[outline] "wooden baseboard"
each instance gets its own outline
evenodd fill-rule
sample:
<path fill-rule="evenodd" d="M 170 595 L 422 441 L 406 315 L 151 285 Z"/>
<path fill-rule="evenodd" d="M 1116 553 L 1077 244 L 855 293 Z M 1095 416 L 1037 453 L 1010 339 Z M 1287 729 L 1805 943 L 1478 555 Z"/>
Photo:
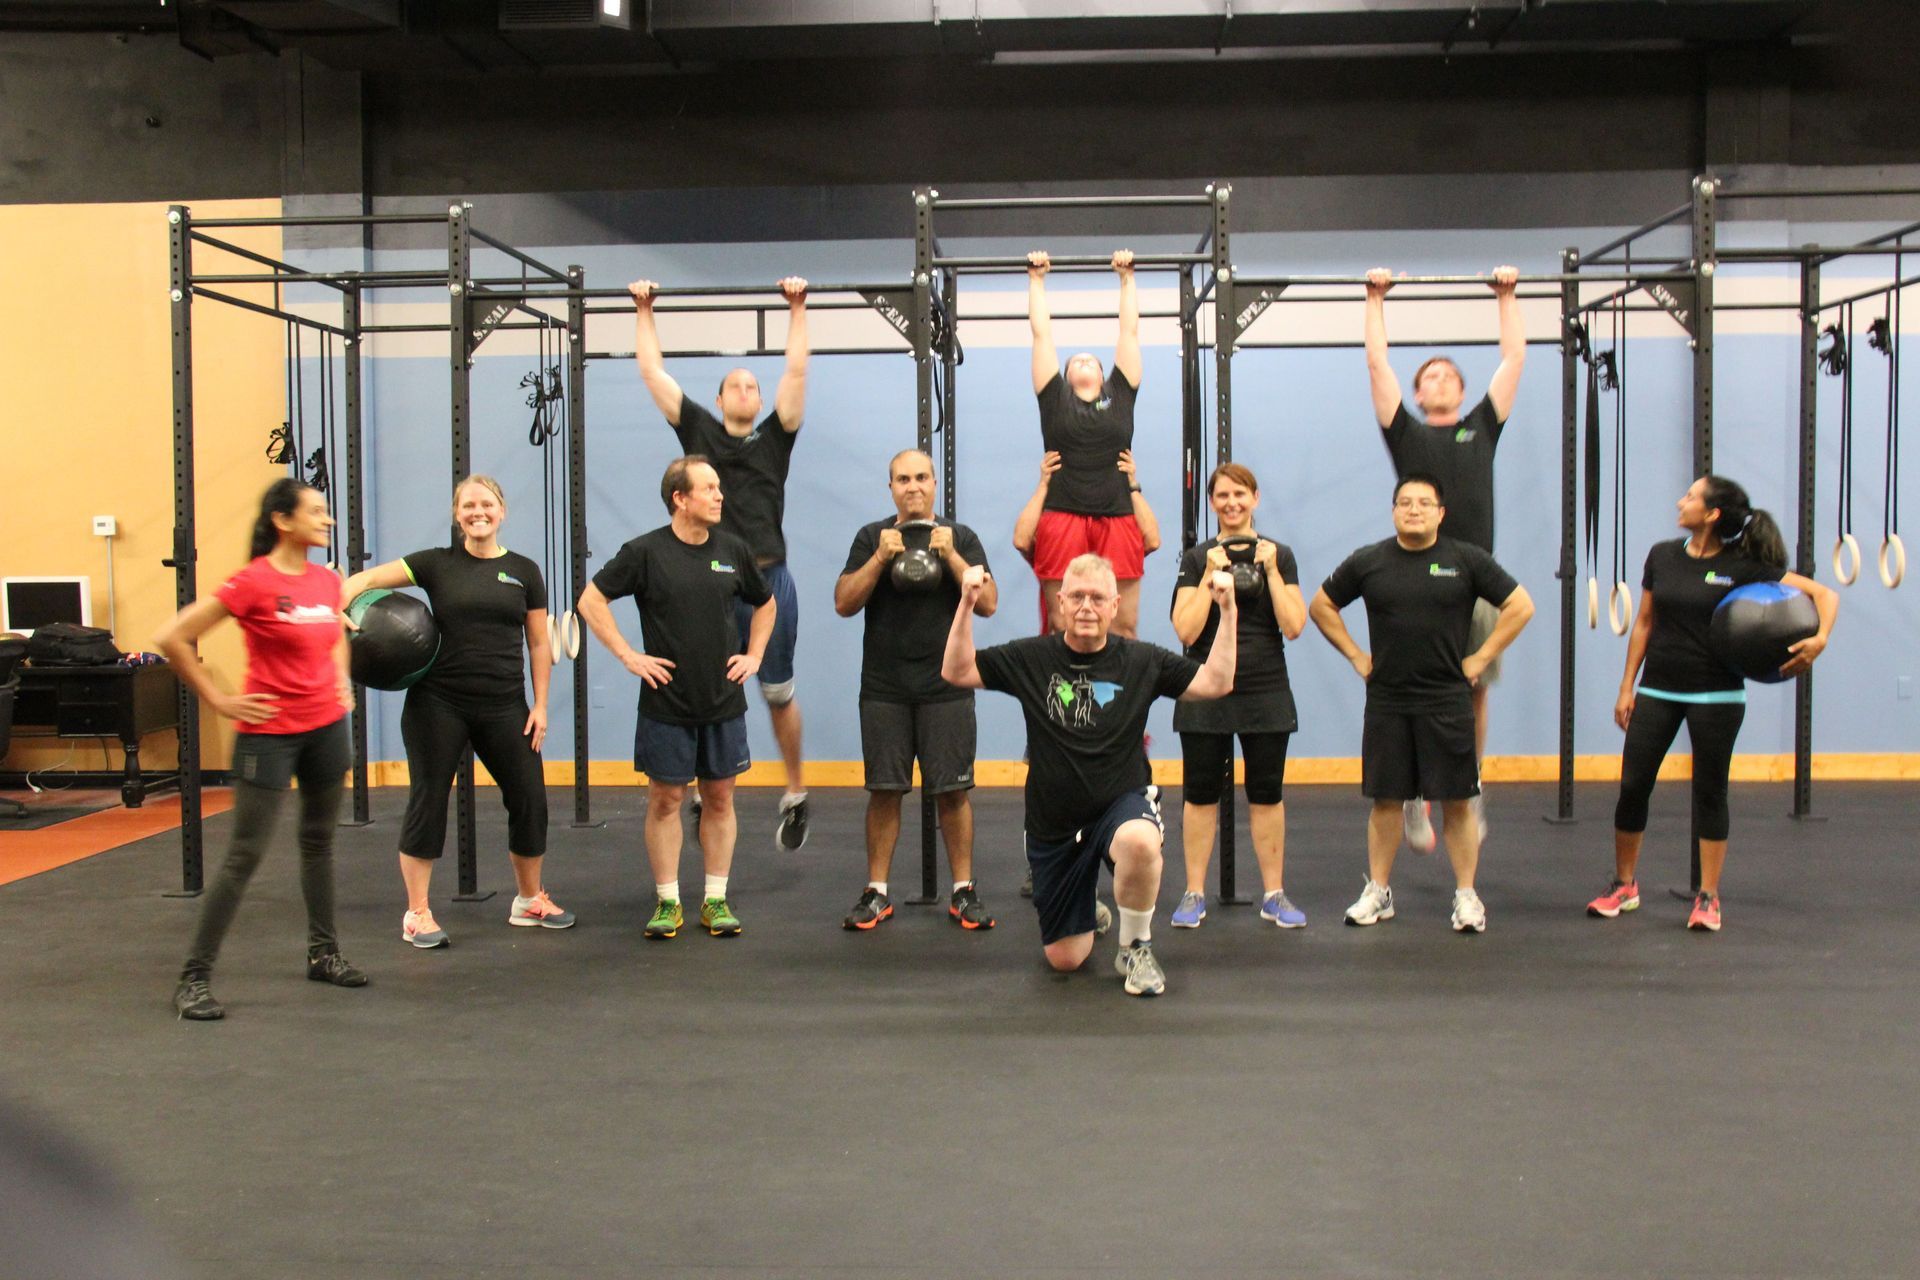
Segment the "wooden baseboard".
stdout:
<path fill-rule="evenodd" d="M 1920 780 L 1920 753 L 1824 753 L 1813 756 L 1813 778 L 1823 781 L 1886 780 Z M 1359 758 L 1292 758 L 1287 761 L 1286 782 L 1293 785 L 1356 784 L 1361 780 Z M 1487 782 L 1552 782 L 1558 779 L 1558 756 L 1492 756 L 1483 762 L 1482 775 Z M 1733 781 L 1790 781 L 1794 775 L 1792 754 L 1736 755 L 1730 772 Z M 860 788 L 865 781 L 860 761 L 807 761 L 807 781 L 812 786 Z M 983 760 L 976 763 L 975 780 L 981 787 L 1012 787 L 1024 785 L 1027 766 L 1021 761 Z M 591 786 L 644 786 L 647 780 L 626 761 L 592 761 L 587 768 Z M 1610 782 L 1619 780 L 1619 755 L 1578 755 L 1573 759 L 1576 782 Z M 785 785 L 784 769 L 777 761 L 754 764 L 737 782 L 744 787 L 769 787 Z M 369 764 L 370 783 L 375 786 L 406 786 L 409 776 L 405 761 L 380 761 Z M 1160 786 L 1179 786 L 1183 780 L 1181 760 L 1152 761 L 1154 780 Z M 549 786 L 572 786 L 577 776 L 573 762 L 546 762 L 545 776 Z M 1668 756 L 1659 775 L 1665 780 L 1691 777 L 1691 757 L 1677 754 Z M 475 767 L 481 785 L 493 785 L 483 767 Z"/>

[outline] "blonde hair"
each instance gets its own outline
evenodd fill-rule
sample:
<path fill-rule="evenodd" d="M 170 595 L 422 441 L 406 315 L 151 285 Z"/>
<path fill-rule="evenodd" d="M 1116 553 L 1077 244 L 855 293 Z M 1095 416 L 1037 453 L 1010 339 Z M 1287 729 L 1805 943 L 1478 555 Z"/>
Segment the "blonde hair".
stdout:
<path fill-rule="evenodd" d="M 467 476 L 456 485 L 453 492 L 453 513 L 457 521 L 461 492 L 468 486 L 479 485 L 492 493 L 504 511 L 508 505 L 501 487 L 497 480 L 486 474 L 475 473 Z"/>
<path fill-rule="evenodd" d="M 1084 577 L 1088 576 L 1103 577 L 1117 593 L 1117 576 L 1110 561 L 1097 553 L 1086 553 L 1074 558 L 1065 569 L 1062 580 L 1074 576 Z"/>

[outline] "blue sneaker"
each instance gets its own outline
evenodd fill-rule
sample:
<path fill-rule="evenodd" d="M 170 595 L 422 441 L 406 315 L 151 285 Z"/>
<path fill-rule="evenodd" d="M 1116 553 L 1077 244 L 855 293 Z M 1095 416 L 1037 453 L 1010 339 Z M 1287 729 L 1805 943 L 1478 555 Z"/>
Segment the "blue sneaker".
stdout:
<path fill-rule="evenodd" d="M 1263 920 L 1287 929 L 1305 927 L 1306 915 L 1292 904 L 1283 891 L 1276 891 L 1265 896 L 1260 904 L 1260 915 Z"/>
<path fill-rule="evenodd" d="M 1179 928 L 1198 928 L 1207 915 L 1203 893 L 1188 892 L 1183 894 L 1171 917 L 1171 926 Z"/>

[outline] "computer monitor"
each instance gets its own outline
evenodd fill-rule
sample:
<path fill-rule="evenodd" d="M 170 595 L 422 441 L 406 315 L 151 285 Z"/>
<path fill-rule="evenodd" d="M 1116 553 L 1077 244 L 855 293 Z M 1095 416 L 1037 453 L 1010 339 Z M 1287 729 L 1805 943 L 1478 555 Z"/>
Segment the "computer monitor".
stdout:
<path fill-rule="evenodd" d="M 88 576 L 17 576 L 0 578 L 0 629 L 30 636 L 35 628 L 54 622 L 68 622 L 91 626 L 91 582 Z"/>

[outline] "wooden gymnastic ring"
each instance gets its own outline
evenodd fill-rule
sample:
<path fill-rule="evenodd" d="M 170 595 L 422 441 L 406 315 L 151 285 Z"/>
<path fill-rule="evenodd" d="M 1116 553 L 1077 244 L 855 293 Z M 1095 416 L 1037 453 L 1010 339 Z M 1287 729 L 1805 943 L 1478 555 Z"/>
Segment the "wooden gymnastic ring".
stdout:
<path fill-rule="evenodd" d="M 1588 588 L 1588 608 L 1587 613 L 1589 629 L 1597 629 L 1599 605 L 1598 601 L 1597 578 L 1590 576 L 1587 584 Z"/>
<path fill-rule="evenodd" d="M 561 647 L 559 621 L 557 616 L 550 613 L 547 619 L 548 636 L 550 644 L 550 660 L 557 662 Z"/>
<path fill-rule="evenodd" d="M 1903 543 L 1898 534 L 1890 533 L 1884 538 L 1879 552 L 1878 563 L 1880 577 L 1884 585 L 1890 589 L 1896 588 L 1903 582 L 1906 565 L 1906 556 Z M 1889 550 L 1893 553 L 1895 567 L 1889 570 Z"/>
<path fill-rule="evenodd" d="M 569 608 L 561 616 L 561 633 L 565 643 L 565 650 L 569 659 L 578 659 L 581 643 L 581 629 L 577 612 Z"/>
<path fill-rule="evenodd" d="M 1862 565 L 1858 543 L 1853 535 L 1847 533 L 1841 535 L 1834 545 L 1833 554 L 1833 568 L 1836 579 L 1840 585 L 1851 586 L 1857 579 Z M 1847 568 L 1847 556 L 1851 556 L 1851 570 Z"/>
<path fill-rule="evenodd" d="M 1610 591 L 1608 599 L 1608 617 L 1611 630 L 1617 635 L 1625 635 L 1630 628 L 1633 618 L 1633 606 L 1630 587 L 1623 581 L 1615 584 Z"/>

